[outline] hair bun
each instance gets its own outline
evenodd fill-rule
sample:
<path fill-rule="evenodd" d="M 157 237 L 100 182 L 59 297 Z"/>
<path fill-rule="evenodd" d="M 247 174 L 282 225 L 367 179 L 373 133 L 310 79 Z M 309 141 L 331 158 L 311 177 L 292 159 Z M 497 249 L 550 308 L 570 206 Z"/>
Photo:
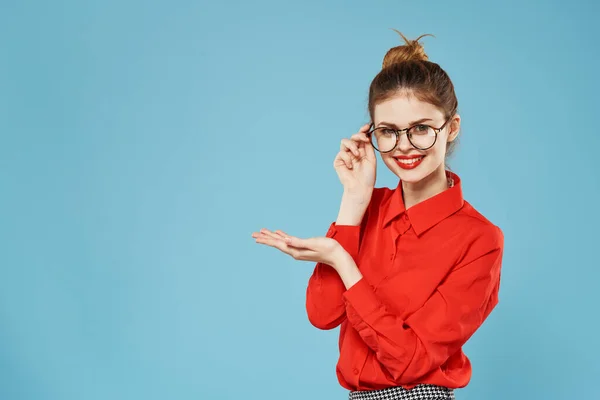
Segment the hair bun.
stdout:
<path fill-rule="evenodd" d="M 408 61 L 427 61 L 428 57 L 424 50 L 423 46 L 419 42 L 420 39 L 425 36 L 434 36 L 430 34 L 424 34 L 414 40 L 409 40 L 400 32 L 394 29 L 393 30 L 395 31 L 402 37 L 406 44 L 391 48 L 386 54 L 383 60 L 383 69 L 395 64 Z"/>

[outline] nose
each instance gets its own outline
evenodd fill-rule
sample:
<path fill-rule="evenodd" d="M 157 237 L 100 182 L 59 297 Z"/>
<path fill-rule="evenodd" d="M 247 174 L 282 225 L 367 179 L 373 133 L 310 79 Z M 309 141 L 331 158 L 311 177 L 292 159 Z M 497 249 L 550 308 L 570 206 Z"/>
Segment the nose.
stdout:
<path fill-rule="evenodd" d="M 413 147 L 408 138 L 408 134 L 404 133 L 400 135 L 397 147 L 397 149 L 403 152 L 407 152 L 411 150 Z"/>

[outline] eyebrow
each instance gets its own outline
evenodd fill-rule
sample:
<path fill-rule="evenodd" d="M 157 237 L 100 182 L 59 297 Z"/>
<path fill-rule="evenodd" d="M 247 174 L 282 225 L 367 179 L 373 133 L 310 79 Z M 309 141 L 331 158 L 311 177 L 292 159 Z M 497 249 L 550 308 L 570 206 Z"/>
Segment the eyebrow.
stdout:
<path fill-rule="evenodd" d="M 421 123 L 428 121 L 433 121 L 432 119 L 428 118 L 422 118 L 415 121 L 410 122 L 408 125 L 410 127 L 415 125 Z M 385 126 L 390 126 L 396 128 L 400 128 L 396 124 L 383 121 L 382 121 L 376 126 L 387 125 Z"/>

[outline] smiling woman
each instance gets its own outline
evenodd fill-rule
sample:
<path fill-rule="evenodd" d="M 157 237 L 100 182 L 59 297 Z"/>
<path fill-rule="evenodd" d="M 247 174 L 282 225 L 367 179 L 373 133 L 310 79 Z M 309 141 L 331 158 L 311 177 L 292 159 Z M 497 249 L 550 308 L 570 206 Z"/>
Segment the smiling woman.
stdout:
<path fill-rule="evenodd" d="M 350 399 L 454 399 L 454 389 L 466 386 L 471 379 L 471 363 L 462 350 L 464 344 L 483 323 L 497 303 L 504 242 L 503 232 L 463 199 L 460 177 L 446 170 L 445 161 L 459 133 L 461 119 L 457 112 L 458 104 L 451 79 L 439 65 L 429 61 L 418 39 L 409 41 L 401 34 L 406 44 L 390 49 L 384 59 L 382 70 L 371 83 L 369 94 L 369 110 L 372 122 L 342 142 L 333 164 L 344 189 L 338 218 L 324 237 L 300 239 L 279 231 L 262 230 L 252 234 L 258 243 L 274 247 L 296 259 L 317 263 L 307 286 L 306 307 L 309 321 L 318 329 L 332 329 L 340 325 L 340 355 L 336 370 L 339 383 L 350 391 Z M 374 188 L 376 176 L 376 150 L 380 153 L 384 163 L 399 179 L 395 189 Z"/>

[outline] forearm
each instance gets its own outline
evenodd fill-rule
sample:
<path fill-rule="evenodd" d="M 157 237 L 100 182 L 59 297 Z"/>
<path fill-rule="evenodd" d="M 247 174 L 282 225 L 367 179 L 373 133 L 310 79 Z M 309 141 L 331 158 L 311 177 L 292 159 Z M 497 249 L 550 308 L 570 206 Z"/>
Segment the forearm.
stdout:
<path fill-rule="evenodd" d="M 367 194 L 357 195 L 344 191 L 336 223 L 336 225 L 344 225 L 355 226 L 360 225 L 370 201 L 371 194 Z"/>
<path fill-rule="evenodd" d="M 358 196 L 344 192 L 337 221 L 330 228 L 327 237 L 334 238 L 339 243 L 339 247 L 328 260 L 322 260 L 317 264 L 309 283 L 307 291 L 307 311 L 312 324 L 321 329 L 330 329 L 337 326 L 345 317 L 345 306 L 342 297 L 345 290 L 362 278 L 354 260 L 358 255 L 360 236 L 360 226 L 365 214 L 371 196 Z"/>
<path fill-rule="evenodd" d="M 306 309 L 308 318 L 312 325 L 320 329 L 331 329 L 336 327 L 342 322 L 345 317 L 345 305 L 342 296 L 345 290 L 344 284 L 335 270 L 329 265 L 322 263 L 318 263 L 312 275 L 309 280 L 306 292 Z"/>
<path fill-rule="evenodd" d="M 362 279 L 362 275 L 357 265 L 352 257 L 346 252 L 340 252 L 332 266 L 336 271 L 340 277 L 346 289 L 347 290 L 355 284 Z"/>
<path fill-rule="evenodd" d="M 310 322 L 319 329 L 332 329 L 339 325 L 345 317 L 345 306 L 342 296 L 346 288 L 346 284 L 341 278 L 334 265 L 340 264 L 340 268 L 348 270 L 354 262 L 352 258 L 358 255 L 360 227 L 356 225 L 337 226 L 333 223 L 326 236 L 330 238 L 335 238 L 338 244 L 337 249 L 326 259 L 319 260 L 309 280 L 306 296 L 306 308 Z M 348 260 L 344 260 L 347 256 Z"/>

